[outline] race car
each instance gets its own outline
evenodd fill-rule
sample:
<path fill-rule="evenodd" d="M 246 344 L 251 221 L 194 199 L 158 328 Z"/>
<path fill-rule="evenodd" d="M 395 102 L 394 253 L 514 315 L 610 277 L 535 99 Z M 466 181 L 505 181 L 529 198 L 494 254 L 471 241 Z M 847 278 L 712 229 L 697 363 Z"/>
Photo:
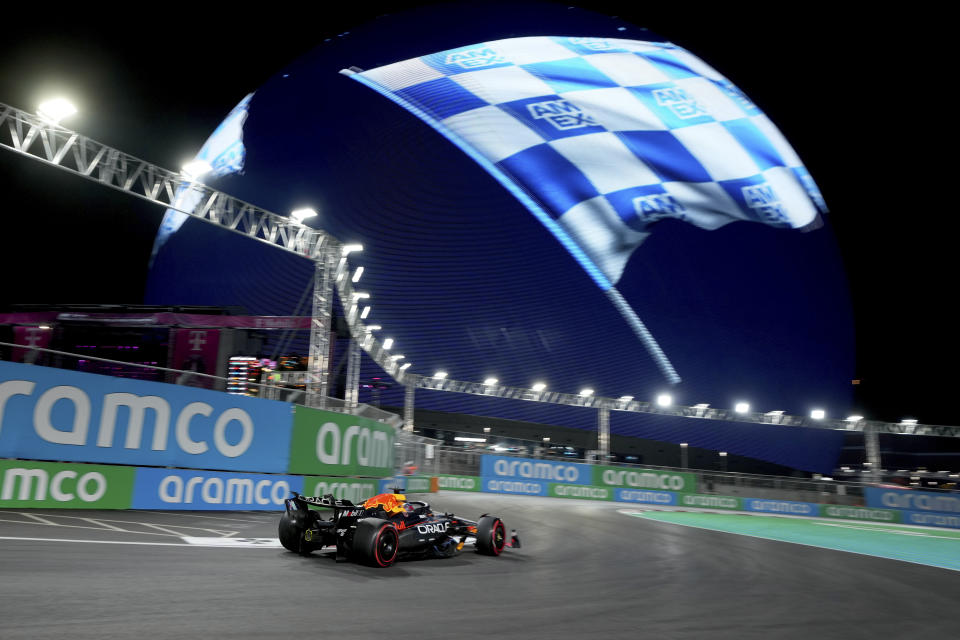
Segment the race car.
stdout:
<path fill-rule="evenodd" d="M 396 492 L 379 494 L 358 505 L 344 499 L 336 499 L 330 494 L 318 497 L 305 496 L 295 493 L 285 501 L 285 510 L 278 525 L 278 536 L 283 548 L 304 555 L 323 548 L 336 546 L 336 561 L 352 560 L 376 567 L 389 567 L 400 557 L 451 557 L 461 552 L 466 544 L 472 542 L 477 553 L 498 557 L 503 551 L 506 541 L 505 526 L 500 518 L 484 514 L 476 521 L 467 520 L 448 513 L 434 513 L 427 502 L 407 501 L 404 495 Z M 321 513 L 310 506 L 333 509 L 333 515 L 329 520 L 321 518 Z"/>

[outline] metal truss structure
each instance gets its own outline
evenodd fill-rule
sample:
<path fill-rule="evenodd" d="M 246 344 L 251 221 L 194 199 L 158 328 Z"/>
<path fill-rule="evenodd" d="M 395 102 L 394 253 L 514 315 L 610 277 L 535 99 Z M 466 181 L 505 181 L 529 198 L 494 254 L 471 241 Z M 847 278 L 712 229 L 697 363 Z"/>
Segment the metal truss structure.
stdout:
<path fill-rule="evenodd" d="M 406 385 L 418 388 L 564 405 L 591 408 L 601 411 L 619 411 L 703 419 L 851 431 L 877 434 L 882 433 L 960 437 L 960 427 L 952 426 L 889 423 L 878 421 L 860 420 L 856 422 L 786 415 L 777 411 L 765 413 L 741 413 L 731 410 L 711 408 L 707 405 L 662 407 L 654 403 L 624 398 L 617 399 L 590 395 L 582 395 L 548 391 L 536 391 L 532 389 L 454 380 L 447 378 L 438 378 L 407 374 Z M 604 418 L 598 417 L 598 427 L 602 427 Z"/>
<path fill-rule="evenodd" d="M 226 229 L 278 247 L 309 259 L 318 259 L 331 238 L 327 233 L 307 227 L 288 217 L 270 212 L 217 191 L 195 180 L 147 162 L 13 107 L 0 103 L 0 146 L 68 171 L 103 185 L 212 223 Z M 200 202 L 195 208 L 186 207 L 188 203 Z"/>
<path fill-rule="evenodd" d="M 332 326 L 333 300 L 331 282 L 336 258 L 328 247 L 326 251 L 321 251 L 315 262 L 312 312 L 306 390 L 308 403 L 325 410 L 329 393 L 329 381 L 330 363 L 332 358 L 330 339 Z"/>
<path fill-rule="evenodd" d="M 361 356 L 361 347 L 358 340 L 354 337 L 352 337 L 348 346 L 348 357 L 346 378 L 345 385 L 344 399 L 348 407 L 355 408 L 359 405 L 359 387 Z"/>
<path fill-rule="evenodd" d="M 215 190 L 194 179 L 147 162 L 19 109 L 0 103 L 0 146 L 103 185 L 271 245 L 315 262 L 313 313 L 310 342 L 310 362 L 307 380 L 308 403 L 325 408 L 329 391 L 330 335 L 332 324 L 332 300 L 335 269 L 343 269 L 342 244 L 329 234 L 309 227 L 287 216 L 279 215 Z"/>
<path fill-rule="evenodd" d="M 342 243 L 327 233 L 219 192 L 193 179 L 139 159 L 16 108 L 0 103 L 0 147 L 45 163 L 112 188 L 271 245 L 315 262 L 315 271 L 309 369 L 306 376 L 308 405 L 357 412 L 360 347 L 390 376 L 405 386 L 404 426 L 412 431 L 416 388 L 590 408 L 597 411 L 598 452 L 602 460 L 609 452 L 609 411 L 621 411 L 683 417 L 864 432 L 869 462 L 879 469 L 878 433 L 960 437 L 960 427 L 913 424 L 900 424 L 861 420 L 856 422 L 788 416 L 780 412 L 742 414 L 705 405 L 661 407 L 649 402 L 599 397 L 436 378 L 407 373 L 359 318 L 356 293 L 346 275 L 348 267 Z M 346 402 L 328 398 L 333 291 L 337 291 L 352 338 L 348 356 L 348 389 Z"/>

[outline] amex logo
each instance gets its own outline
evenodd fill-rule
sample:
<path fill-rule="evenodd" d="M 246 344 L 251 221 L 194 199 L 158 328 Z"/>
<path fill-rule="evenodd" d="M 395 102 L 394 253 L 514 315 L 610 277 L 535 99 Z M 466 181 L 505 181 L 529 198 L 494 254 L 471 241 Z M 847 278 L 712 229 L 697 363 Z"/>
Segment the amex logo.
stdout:
<path fill-rule="evenodd" d="M 550 100 L 527 105 L 528 112 L 535 119 L 544 119 L 559 130 L 567 130 L 598 125 L 594 118 L 576 105 L 566 100 Z"/>
<path fill-rule="evenodd" d="M 503 63 L 507 61 L 490 47 L 479 48 L 459 51 L 448 54 L 445 59 L 445 64 L 454 64 L 466 69 L 470 69 L 484 67 Z"/>

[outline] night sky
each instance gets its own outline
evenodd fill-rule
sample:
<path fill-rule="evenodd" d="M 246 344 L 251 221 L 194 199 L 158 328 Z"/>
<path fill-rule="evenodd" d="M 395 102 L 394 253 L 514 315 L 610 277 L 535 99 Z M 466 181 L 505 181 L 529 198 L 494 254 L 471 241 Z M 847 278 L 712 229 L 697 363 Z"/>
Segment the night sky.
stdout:
<path fill-rule="evenodd" d="M 789 15 L 752 8 L 738 11 L 684 7 L 629 9 L 602 2 L 577 5 L 645 26 L 700 56 L 744 90 L 785 133 L 822 189 L 846 266 L 857 327 L 857 406 L 851 408 L 871 418 L 891 420 L 912 417 L 929 424 L 960 424 L 960 412 L 953 406 L 953 373 L 958 352 L 952 301 L 955 297 L 953 246 L 957 224 L 938 149 L 956 136 L 948 128 L 950 75 L 942 37 L 945 17 L 883 14 L 832 16 L 827 4 Z M 81 112 L 63 124 L 92 138 L 173 170 L 191 157 L 231 108 L 285 65 L 324 43 L 386 11 L 375 3 L 334 14 L 320 2 L 310 10 L 271 4 L 272 12 L 218 14 L 207 8 L 118 20 L 125 10 L 68 14 L 8 26 L 0 43 L 0 102 L 32 111 L 41 98 L 61 93 L 72 98 Z M 0 266 L 4 274 L 0 303 L 142 303 L 150 248 L 164 210 L 0 149 L 0 203 L 5 221 Z M 392 12 L 412 3 L 389 3 Z"/>

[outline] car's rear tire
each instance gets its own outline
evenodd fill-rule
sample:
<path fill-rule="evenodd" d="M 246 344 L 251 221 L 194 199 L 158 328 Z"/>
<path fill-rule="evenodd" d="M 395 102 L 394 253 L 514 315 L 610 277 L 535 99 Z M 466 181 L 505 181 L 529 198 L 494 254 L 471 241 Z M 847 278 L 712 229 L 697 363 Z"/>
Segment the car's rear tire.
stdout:
<path fill-rule="evenodd" d="M 499 518 L 492 516 L 484 516 L 479 521 L 477 529 L 477 535 L 476 548 L 478 552 L 485 555 L 498 556 L 502 553 L 506 542 L 506 535 L 504 523 Z"/>
<path fill-rule="evenodd" d="M 278 527 L 278 537 L 283 547 L 289 551 L 296 553 L 301 553 L 301 546 L 302 536 L 305 529 L 303 525 L 303 518 L 298 518 L 291 515 L 290 512 L 285 512 L 281 517 Z"/>
<path fill-rule="evenodd" d="M 352 544 L 352 550 L 356 560 L 369 565 L 383 568 L 391 566 L 397 559 L 399 548 L 399 533 L 395 526 L 386 520 L 375 518 L 366 518 L 358 521 Z"/>

